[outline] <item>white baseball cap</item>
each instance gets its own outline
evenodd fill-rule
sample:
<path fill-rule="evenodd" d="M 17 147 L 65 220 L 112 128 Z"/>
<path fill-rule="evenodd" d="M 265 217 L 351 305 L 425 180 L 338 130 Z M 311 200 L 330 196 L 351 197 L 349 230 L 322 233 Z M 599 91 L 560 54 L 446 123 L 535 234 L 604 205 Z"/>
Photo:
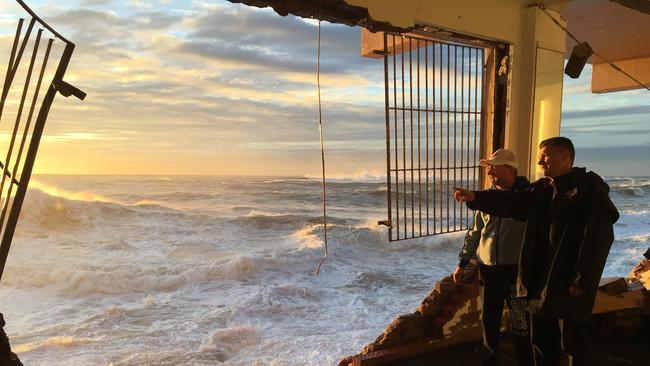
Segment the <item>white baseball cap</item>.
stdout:
<path fill-rule="evenodd" d="M 489 158 L 485 159 L 481 159 L 479 163 L 481 167 L 485 167 L 488 165 L 507 165 L 513 167 L 517 170 L 517 163 L 515 155 L 513 152 L 507 149 L 499 149 L 492 153 L 492 154 Z"/>

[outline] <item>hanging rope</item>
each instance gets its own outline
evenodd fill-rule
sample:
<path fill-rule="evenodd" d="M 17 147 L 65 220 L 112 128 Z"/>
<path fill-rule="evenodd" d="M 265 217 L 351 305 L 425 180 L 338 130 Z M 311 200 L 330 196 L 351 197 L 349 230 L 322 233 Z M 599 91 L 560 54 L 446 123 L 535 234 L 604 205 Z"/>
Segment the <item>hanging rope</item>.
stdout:
<path fill-rule="evenodd" d="M 598 56 L 600 58 L 612 67 L 612 68 L 621 73 L 636 83 L 643 88 L 650 91 L 650 87 L 644 84 L 640 81 L 635 78 L 631 75 L 623 70 L 618 66 L 601 55 L 592 49 L 594 55 Z M 576 38 L 573 34 L 569 32 L 567 28 L 565 27 L 552 16 L 546 9 L 543 5 L 536 5 L 559 27 L 571 38 L 577 43 L 575 44 L 579 44 L 582 42 Z"/>
<path fill-rule="evenodd" d="M 321 266 L 328 257 L 327 219 L 327 210 L 326 187 L 325 164 L 324 145 L 323 132 L 321 99 L 320 76 L 320 62 L 321 40 L 321 8 L 319 5 L 318 30 L 317 55 L 317 83 L 318 105 L 319 130 L 321 154 L 322 176 L 322 191 L 323 213 L 324 248 L 324 255 L 317 267 L 315 273 L 318 277 Z"/>

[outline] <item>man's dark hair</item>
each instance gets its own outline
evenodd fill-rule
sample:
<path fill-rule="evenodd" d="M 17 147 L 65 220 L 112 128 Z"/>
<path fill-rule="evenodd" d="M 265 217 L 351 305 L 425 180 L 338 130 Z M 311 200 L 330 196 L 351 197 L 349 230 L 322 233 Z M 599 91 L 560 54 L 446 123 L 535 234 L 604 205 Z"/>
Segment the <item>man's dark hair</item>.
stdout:
<path fill-rule="evenodd" d="M 572 142 L 569 138 L 563 137 L 554 137 L 543 140 L 539 145 L 539 149 L 546 147 L 563 148 L 570 152 L 571 163 L 573 163 L 575 158 L 575 150 L 574 146 Z"/>

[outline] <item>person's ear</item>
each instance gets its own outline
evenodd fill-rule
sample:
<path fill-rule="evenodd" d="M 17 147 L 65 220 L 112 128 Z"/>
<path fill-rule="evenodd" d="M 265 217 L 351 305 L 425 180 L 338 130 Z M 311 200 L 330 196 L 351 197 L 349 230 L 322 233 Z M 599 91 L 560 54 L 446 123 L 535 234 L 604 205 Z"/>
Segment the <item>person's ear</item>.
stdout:
<path fill-rule="evenodd" d="M 564 163 L 569 166 L 572 166 L 571 157 L 571 155 L 569 151 L 565 149 L 560 150 L 562 151 Z"/>

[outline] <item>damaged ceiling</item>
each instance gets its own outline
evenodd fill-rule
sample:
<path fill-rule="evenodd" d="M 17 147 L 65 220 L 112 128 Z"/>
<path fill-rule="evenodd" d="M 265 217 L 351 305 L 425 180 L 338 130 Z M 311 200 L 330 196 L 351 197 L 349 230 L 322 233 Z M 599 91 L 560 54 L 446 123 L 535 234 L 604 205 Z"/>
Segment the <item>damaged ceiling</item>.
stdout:
<path fill-rule="evenodd" d="M 260 8 L 269 7 L 273 8 L 278 15 L 285 16 L 289 14 L 305 18 L 311 18 L 324 20 L 333 23 L 343 24 L 351 26 L 361 26 L 373 32 L 382 31 L 405 32 L 410 30 L 393 26 L 390 23 L 373 20 L 370 16 L 366 8 L 348 5 L 345 1 L 341 0 L 228 0 L 233 3 L 239 3 Z"/>
<path fill-rule="evenodd" d="M 582 41 L 588 41 L 592 48 L 611 61 L 629 60 L 650 57 L 650 1 L 646 0 L 639 1 L 623 0 L 609 1 L 605 0 L 597 1 L 572 1 L 549 7 L 561 13 L 562 17 L 566 20 L 569 31 Z M 567 36 L 567 56 L 576 44 L 571 38 Z M 594 56 L 594 64 L 604 61 Z"/>
<path fill-rule="evenodd" d="M 650 56 L 650 0 L 546 0 L 539 3 L 559 12 L 567 21 L 569 30 L 582 40 L 588 41 L 595 50 L 612 61 L 636 59 Z M 372 19 L 367 8 L 349 5 L 343 0 L 228 0 L 234 3 L 240 3 L 261 8 L 270 6 L 279 14 L 283 16 L 290 14 L 306 18 L 319 18 L 329 22 L 363 27 L 373 32 L 382 31 L 408 32 L 413 30 L 393 26 L 389 23 Z M 570 54 L 575 42 L 567 37 L 567 56 Z M 522 1 L 522 6 L 528 6 L 531 1 Z M 595 63 L 603 60 L 594 60 Z"/>

